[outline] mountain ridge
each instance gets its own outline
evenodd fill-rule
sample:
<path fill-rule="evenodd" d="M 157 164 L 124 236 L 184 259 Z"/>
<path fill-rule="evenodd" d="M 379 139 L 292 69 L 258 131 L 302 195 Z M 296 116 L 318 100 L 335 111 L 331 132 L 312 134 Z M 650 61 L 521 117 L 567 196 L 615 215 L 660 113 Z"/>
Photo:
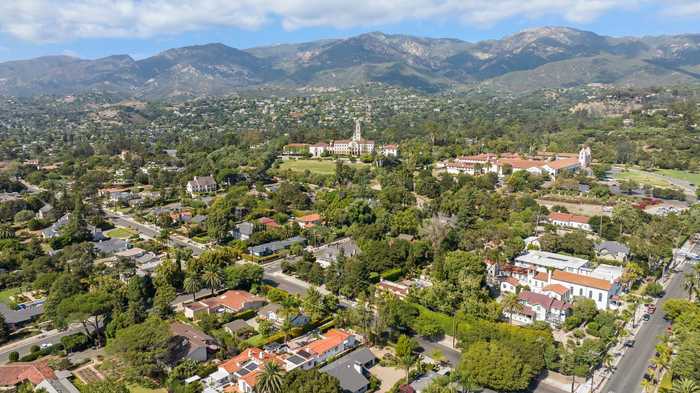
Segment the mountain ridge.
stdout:
<path fill-rule="evenodd" d="M 630 37 L 608 37 L 588 31 L 556 26 L 547 26 L 525 30 L 499 39 L 469 42 L 453 38 L 433 38 L 371 32 L 349 37 L 239 49 L 220 43 L 211 43 L 169 49 L 138 61 L 128 55 L 118 54 L 90 60 L 67 56 L 50 56 L 0 63 L 0 95 L 29 96 L 43 94 L 64 95 L 90 91 L 101 91 L 148 99 L 160 99 L 232 94 L 251 89 L 278 88 L 293 90 L 301 88 L 342 88 L 369 82 L 377 82 L 425 91 L 430 93 L 486 87 L 517 93 L 542 88 L 568 87 L 591 83 L 604 83 L 631 86 L 649 86 L 700 82 L 700 34 Z"/>

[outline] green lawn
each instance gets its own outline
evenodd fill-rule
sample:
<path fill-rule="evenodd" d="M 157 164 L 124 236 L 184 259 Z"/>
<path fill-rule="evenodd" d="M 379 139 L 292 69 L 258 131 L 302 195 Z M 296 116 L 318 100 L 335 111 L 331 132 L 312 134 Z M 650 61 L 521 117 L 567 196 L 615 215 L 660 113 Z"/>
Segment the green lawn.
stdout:
<path fill-rule="evenodd" d="M 116 228 L 108 231 L 104 234 L 110 238 L 114 238 L 127 239 L 136 234 L 137 233 L 127 228 L 123 228 L 119 227 L 121 228 Z"/>
<path fill-rule="evenodd" d="M 671 188 L 674 186 L 666 180 L 658 176 L 653 173 L 635 169 L 629 169 L 616 174 L 614 178 L 621 180 L 631 180 L 636 182 L 642 185 L 648 185 L 654 187 Z"/>
<path fill-rule="evenodd" d="M 336 162 L 331 160 L 288 160 L 281 163 L 280 170 L 284 171 L 288 169 L 297 172 L 303 172 L 306 170 L 316 174 L 327 175 L 331 175 L 335 174 Z M 346 162 L 349 166 L 358 167 L 368 165 L 363 163 L 355 163 Z"/>
<path fill-rule="evenodd" d="M 12 296 L 17 295 L 22 290 L 19 288 L 8 288 L 1 291 L 0 292 L 0 303 L 3 303 L 7 305 L 11 305 L 12 303 L 9 298 Z"/>
<path fill-rule="evenodd" d="M 700 173 L 694 173 L 687 171 L 676 170 L 668 169 L 661 169 L 657 171 L 657 172 L 663 175 L 677 179 L 687 181 L 696 185 L 700 185 Z"/>

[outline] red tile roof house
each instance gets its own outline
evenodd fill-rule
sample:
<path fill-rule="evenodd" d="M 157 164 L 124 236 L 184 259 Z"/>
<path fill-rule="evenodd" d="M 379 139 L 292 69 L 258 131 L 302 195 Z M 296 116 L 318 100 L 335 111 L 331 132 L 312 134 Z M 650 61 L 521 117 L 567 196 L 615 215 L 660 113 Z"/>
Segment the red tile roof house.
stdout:
<path fill-rule="evenodd" d="M 277 223 L 274 219 L 267 217 L 263 217 L 258 219 L 258 222 L 266 227 L 267 230 L 273 229 L 282 227 L 281 226 L 281 225 Z"/>
<path fill-rule="evenodd" d="M 257 296 L 245 291 L 237 290 L 229 290 L 222 294 L 217 296 L 198 301 L 187 303 L 183 306 L 183 310 L 186 317 L 193 319 L 198 315 L 204 313 L 236 313 L 250 309 L 256 309 L 262 307 L 266 302 L 265 298 Z"/>
<path fill-rule="evenodd" d="M 13 363 L 0 366 L 0 391 L 13 391 L 19 385 L 25 382 L 31 383 L 34 387 L 43 389 L 49 393 L 79 393 L 78 389 L 67 379 L 72 374 L 68 371 L 55 371 L 48 366 L 49 359 L 45 359 L 27 363 Z"/>
<path fill-rule="evenodd" d="M 304 352 L 311 355 L 312 361 L 304 364 L 303 369 L 314 367 L 339 354 L 358 345 L 358 340 L 354 335 L 346 331 L 338 329 L 332 329 L 323 334 L 322 338 L 309 343 L 296 353 Z"/>
<path fill-rule="evenodd" d="M 515 293 L 517 292 L 517 288 L 521 285 L 520 283 L 516 278 L 512 277 L 507 277 L 501 282 L 500 289 L 501 293 Z"/>
<path fill-rule="evenodd" d="M 554 225 L 562 227 L 585 230 L 586 231 L 591 231 L 592 229 L 589 223 L 589 217 L 580 215 L 568 214 L 570 213 L 551 212 L 548 218 L 550 222 Z"/>
<path fill-rule="evenodd" d="M 376 284 L 376 289 L 377 289 L 383 292 L 390 293 L 403 300 L 408 295 L 410 290 L 410 286 L 404 284 L 391 281 L 386 281 L 388 280 L 381 279 L 379 283 Z"/>
<path fill-rule="evenodd" d="M 552 298 L 543 294 L 527 291 L 523 291 L 519 293 L 518 298 L 521 304 L 525 307 L 529 308 L 534 314 L 532 315 L 533 321 L 544 321 L 556 327 L 563 324 L 571 308 L 571 304 Z"/>
<path fill-rule="evenodd" d="M 266 363 L 273 362 L 283 366 L 283 361 L 276 355 L 257 348 L 248 348 L 233 358 L 220 364 L 216 372 L 212 374 L 203 381 L 206 386 L 218 391 L 242 393 L 253 393 L 257 382 L 257 377 L 265 368 Z"/>
<path fill-rule="evenodd" d="M 314 213 L 297 218 L 296 221 L 301 228 L 309 228 L 313 227 L 322 223 L 322 219 L 320 215 L 316 213 Z"/>

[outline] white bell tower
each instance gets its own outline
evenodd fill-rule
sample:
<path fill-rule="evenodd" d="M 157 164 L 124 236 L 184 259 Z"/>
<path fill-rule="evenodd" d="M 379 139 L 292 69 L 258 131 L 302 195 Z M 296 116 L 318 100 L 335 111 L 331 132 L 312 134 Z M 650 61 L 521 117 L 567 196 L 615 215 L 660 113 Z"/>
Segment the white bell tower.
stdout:
<path fill-rule="evenodd" d="M 360 119 L 356 119 L 355 122 L 355 128 L 354 133 L 352 139 L 354 141 L 359 141 L 362 139 L 361 134 L 361 124 Z"/>

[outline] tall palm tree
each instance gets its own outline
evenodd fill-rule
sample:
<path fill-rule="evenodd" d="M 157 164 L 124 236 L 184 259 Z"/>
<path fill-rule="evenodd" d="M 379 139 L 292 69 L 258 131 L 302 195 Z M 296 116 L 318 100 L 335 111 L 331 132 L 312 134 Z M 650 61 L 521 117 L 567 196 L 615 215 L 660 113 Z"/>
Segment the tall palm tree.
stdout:
<path fill-rule="evenodd" d="M 211 295 L 214 295 L 215 291 L 220 288 L 223 282 L 223 276 L 220 270 L 212 267 L 206 269 L 202 275 L 203 283 L 204 281 L 205 286 L 211 290 Z"/>
<path fill-rule="evenodd" d="M 514 312 L 518 311 L 522 311 L 524 307 L 519 301 L 518 296 L 514 293 L 508 293 L 503 296 L 501 303 L 504 309 L 508 312 L 509 317 L 509 321 L 512 325 L 512 317 Z"/>
<path fill-rule="evenodd" d="M 672 393 L 700 393 L 700 386 L 694 381 L 690 379 L 684 378 L 678 381 L 673 384 Z"/>
<path fill-rule="evenodd" d="M 698 289 L 700 287 L 698 277 L 696 274 L 690 273 L 685 273 L 684 285 L 683 283 L 684 288 L 688 293 L 688 300 L 692 300 L 693 295 Z"/>
<path fill-rule="evenodd" d="M 202 289 L 202 284 L 198 277 L 191 275 L 186 277 L 183 283 L 183 286 L 186 292 L 192 294 L 193 298 L 193 301 L 196 300 L 196 293 Z"/>
<path fill-rule="evenodd" d="M 647 393 L 651 392 L 652 391 L 654 387 L 654 383 L 649 379 L 648 378 L 644 378 L 641 383 L 641 387 L 642 387 L 644 392 Z"/>
<path fill-rule="evenodd" d="M 283 390 L 284 384 L 281 367 L 277 364 L 273 362 L 266 362 L 264 368 L 257 378 L 257 382 L 255 388 L 255 393 L 281 393 Z"/>

